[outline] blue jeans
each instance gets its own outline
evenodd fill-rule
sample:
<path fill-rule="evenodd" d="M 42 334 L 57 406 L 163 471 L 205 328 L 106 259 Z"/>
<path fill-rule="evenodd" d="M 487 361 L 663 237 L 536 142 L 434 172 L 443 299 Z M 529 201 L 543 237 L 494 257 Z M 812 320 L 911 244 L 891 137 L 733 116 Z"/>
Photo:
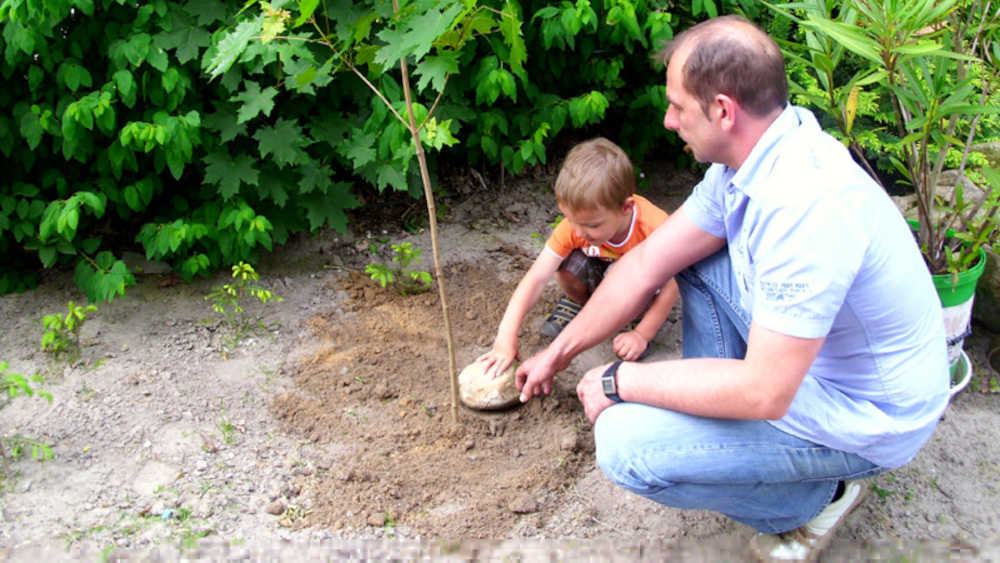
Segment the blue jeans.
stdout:
<path fill-rule="evenodd" d="M 714 510 L 765 533 L 773 534 L 798 528 L 813 518 L 832 500 L 838 481 L 873 476 L 886 470 L 858 456 L 804 440 L 778 430 L 765 421 L 717 419 L 689 415 L 636 403 L 621 403 L 605 409 L 595 423 L 596 460 L 606 475 L 619 486 L 662 504 L 677 508 Z M 726 248 L 676 275 L 683 301 L 683 356 L 744 358 L 750 317 L 742 307 Z"/>

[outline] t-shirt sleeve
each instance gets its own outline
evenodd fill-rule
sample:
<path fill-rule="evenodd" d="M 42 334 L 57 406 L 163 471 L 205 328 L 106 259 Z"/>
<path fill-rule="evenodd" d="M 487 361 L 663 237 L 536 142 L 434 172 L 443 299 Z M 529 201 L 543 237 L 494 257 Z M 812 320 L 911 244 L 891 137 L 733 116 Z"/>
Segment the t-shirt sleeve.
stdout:
<path fill-rule="evenodd" d="M 736 255 L 748 261 L 752 272 L 753 322 L 783 334 L 803 338 L 818 338 L 827 336 L 861 267 L 868 244 L 863 235 L 864 229 L 851 225 L 853 219 L 840 212 L 842 207 L 824 204 L 823 197 L 809 203 L 790 201 L 785 209 L 773 208 L 769 214 L 758 217 L 748 237 L 746 255 L 737 247 Z"/>
<path fill-rule="evenodd" d="M 726 238 L 726 232 L 724 220 L 724 211 L 721 204 L 724 191 L 727 182 L 722 178 L 723 168 L 719 165 L 713 165 L 706 173 L 702 181 L 697 184 L 690 195 L 683 204 L 684 214 L 701 229 L 719 238 Z"/>
<path fill-rule="evenodd" d="M 562 259 L 568 257 L 572 250 L 578 247 L 574 241 L 572 229 L 568 221 L 562 220 L 555 228 L 546 243 L 546 249 Z"/>

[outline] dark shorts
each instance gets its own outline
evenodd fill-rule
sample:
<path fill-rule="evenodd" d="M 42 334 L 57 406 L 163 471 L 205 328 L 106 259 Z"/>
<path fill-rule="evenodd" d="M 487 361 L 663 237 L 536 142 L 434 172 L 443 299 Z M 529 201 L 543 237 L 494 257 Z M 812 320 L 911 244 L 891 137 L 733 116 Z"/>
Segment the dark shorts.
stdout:
<path fill-rule="evenodd" d="M 583 282 L 587 289 L 588 294 L 592 294 L 603 279 L 608 267 L 612 263 L 595 257 L 588 257 L 580 249 L 575 249 L 560 264 L 559 271 L 564 271 L 574 276 Z"/>

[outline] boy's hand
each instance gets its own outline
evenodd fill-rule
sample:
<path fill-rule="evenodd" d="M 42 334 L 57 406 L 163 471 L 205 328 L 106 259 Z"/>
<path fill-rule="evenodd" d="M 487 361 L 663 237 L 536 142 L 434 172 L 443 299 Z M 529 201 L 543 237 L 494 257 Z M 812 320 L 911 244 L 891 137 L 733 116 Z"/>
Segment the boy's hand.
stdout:
<path fill-rule="evenodd" d="M 616 354 L 622 359 L 626 361 L 636 361 L 646 349 L 648 345 L 648 341 L 640 334 L 635 330 L 617 334 L 613 341 L 613 347 Z"/>
<path fill-rule="evenodd" d="M 491 378 L 496 378 L 501 374 L 512 364 L 515 359 L 519 359 L 519 354 L 516 344 L 512 348 L 499 346 L 499 343 L 495 343 L 493 349 L 479 357 L 476 361 L 485 363 L 484 373 Z"/>

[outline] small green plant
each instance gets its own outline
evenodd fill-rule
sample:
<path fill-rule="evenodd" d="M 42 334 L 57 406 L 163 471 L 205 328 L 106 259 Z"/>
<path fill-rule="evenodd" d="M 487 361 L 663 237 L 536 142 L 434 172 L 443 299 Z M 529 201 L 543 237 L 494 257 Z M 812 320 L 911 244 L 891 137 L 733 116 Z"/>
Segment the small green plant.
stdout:
<path fill-rule="evenodd" d="M 895 491 L 884 489 L 872 483 L 871 489 L 882 501 L 897 493 Z"/>
<path fill-rule="evenodd" d="M 366 266 L 365 271 L 370 277 L 384 288 L 392 283 L 401 295 L 424 293 L 431 288 L 432 279 L 430 274 L 426 271 L 409 269 L 410 265 L 422 262 L 420 256 L 423 251 L 412 247 L 412 243 L 408 243 L 392 244 L 392 248 L 395 254 L 392 259 L 393 266 L 383 264 L 371 263 Z"/>
<path fill-rule="evenodd" d="M 41 320 L 45 331 L 41 340 L 41 350 L 50 353 L 57 359 L 65 358 L 70 361 L 75 361 L 79 356 L 79 333 L 87 318 L 89 313 L 98 311 L 97 305 L 78 306 L 71 300 L 67 304 L 67 311 L 66 315 L 56 314 L 45 315 Z"/>
<path fill-rule="evenodd" d="M 255 330 L 263 327 L 259 320 L 252 319 L 246 314 L 245 307 L 248 300 L 255 299 L 263 304 L 273 301 L 282 302 L 283 298 L 258 285 L 259 276 L 250 264 L 241 261 L 232 267 L 232 276 L 236 281 L 232 283 L 217 286 L 204 298 L 212 303 L 213 310 L 221 315 L 225 323 L 232 331 L 230 344 L 234 347 L 242 338 Z"/>
<path fill-rule="evenodd" d="M 391 513 L 385 513 L 385 518 L 383 528 L 386 537 L 390 539 L 394 537 L 393 529 L 397 526 L 397 522 L 393 519 Z"/>
<path fill-rule="evenodd" d="M 51 403 L 53 397 L 49 392 L 32 386 L 32 383 L 40 384 L 44 382 L 40 374 L 29 377 L 8 371 L 9 363 L 0 360 L 0 408 L 5 406 L 18 396 L 38 396 Z M 50 446 L 40 441 L 19 435 L 0 438 L 0 460 L 2 464 L 0 478 L 6 479 L 10 474 L 5 447 L 9 447 L 12 458 L 16 460 L 26 452 L 30 452 L 32 459 L 43 461 L 51 459 L 53 455 Z"/>
<path fill-rule="evenodd" d="M 223 411 L 217 426 L 222 436 L 224 443 L 228 444 L 232 444 L 235 439 L 236 428 L 225 412 Z"/>

